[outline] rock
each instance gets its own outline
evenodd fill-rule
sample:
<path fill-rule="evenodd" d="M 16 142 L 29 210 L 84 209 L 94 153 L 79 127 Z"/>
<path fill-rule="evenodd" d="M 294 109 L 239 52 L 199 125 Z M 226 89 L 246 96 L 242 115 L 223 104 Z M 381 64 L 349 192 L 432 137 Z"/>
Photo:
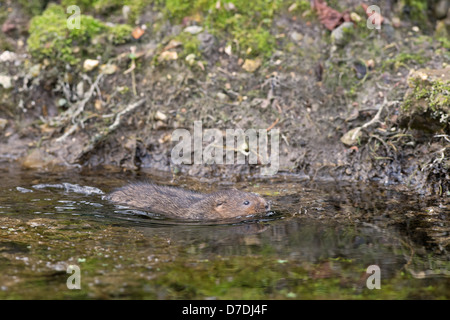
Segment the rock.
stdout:
<path fill-rule="evenodd" d="M 396 17 L 393 17 L 392 20 L 392 26 L 396 28 L 399 28 L 401 26 L 401 22 L 400 18 Z"/>
<path fill-rule="evenodd" d="M 200 43 L 199 49 L 204 53 L 209 56 L 213 51 L 215 47 L 215 39 L 213 35 L 205 31 L 197 35 L 197 39 L 201 42 Z"/>
<path fill-rule="evenodd" d="M 29 70 L 29 74 L 34 78 L 38 76 L 39 76 L 41 69 L 41 64 L 35 64 L 37 65 L 33 65 Z"/>
<path fill-rule="evenodd" d="M 362 18 L 355 12 L 351 12 L 350 15 L 351 20 L 355 22 L 360 22 Z"/>
<path fill-rule="evenodd" d="M 43 150 L 36 148 L 31 153 L 24 157 L 22 164 L 25 168 L 35 169 L 42 168 L 58 164 L 58 162 L 56 158 Z"/>
<path fill-rule="evenodd" d="M 57 103 L 59 107 L 62 107 L 67 104 L 67 100 L 63 98 L 60 98 Z"/>
<path fill-rule="evenodd" d="M 199 33 L 203 31 L 203 28 L 199 26 L 197 26 L 193 25 L 195 26 L 190 26 L 185 28 L 183 31 L 194 35 Z"/>
<path fill-rule="evenodd" d="M 435 6 L 434 11 L 435 17 L 438 19 L 443 19 L 447 16 L 450 6 L 450 1 L 446 0 L 439 0 Z"/>
<path fill-rule="evenodd" d="M 155 115 L 155 117 L 154 115 L 155 120 L 163 121 L 163 122 L 167 120 L 168 119 L 167 115 L 166 115 L 160 111 L 158 110 Z"/>
<path fill-rule="evenodd" d="M 83 98 L 84 94 L 84 83 L 85 82 L 81 81 L 76 85 L 76 93 L 77 95 L 80 99 Z"/>
<path fill-rule="evenodd" d="M 131 11 L 131 9 L 128 5 L 124 5 L 122 8 L 122 14 L 125 20 L 128 20 L 128 17 Z"/>
<path fill-rule="evenodd" d="M 0 73 L 0 85 L 2 86 L 6 89 L 10 89 L 12 86 L 12 82 L 11 77 L 6 75 L 1 75 Z"/>
<path fill-rule="evenodd" d="M 446 26 L 445 21 L 442 20 L 437 22 L 436 27 L 434 34 L 434 35 L 436 39 L 445 38 L 449 38 L 450 36 Z"/>
<path fill-rule="evenodd" d="M 6 119 L 0 118 L 0 131 L 3 131 L 5 128 L 8 122 Z"/>
<path fill-rule="evenodd" d="M 250 60 L 252 59 L 246 59 L 242 67 L 245 71 L 252 73 L 257 70 L 260 66 L 262 62 L 262 60 L 260 59 Z"/>
<path fill-rule="evenodd" d="M 99 65 L 99 61 L 97 60 L 90 59 L 86 59 L 83 64 L 83 69 L 86 71 L 90 71 L 97 67 Z"/>
<path fill-rule="evenodd" d="M 353 33 L 354 28 L 354 24 L 351 22 L 345 22 L 331 32 L 331 38 L 333 43 L 337 45 L 343 46 L 344 45 L 350 40 Z"/>
<path fill-rule="evenodd" d="M 217 93 L 217 97 L 220 101 L 224 101 L 228 99 L 226 98 L 229 97 L 225 94 L 221 92 L 219 92 Z"/>
<path fill-rule="evenodd" d="M 100 69 L 101 73 L 108 75 L 113 74 L 118 70 L 118 67 L 116 65 L 112 64 L 104 64 L 100 66 Z"/>
<path fill-rule="evenodd" d="M 224 52 L 229 56 L 233 55 L 232 54 L 232 47 L 233 46 L 229 45 L 225 47 Z"/>
<path fill-rule="evenodd" d="M 350 147 L 358 144 L 358 143 L 361 139 L 363 135 L 363 133 L 361 129 L 361 127 L 357 127 L 353 129 L 344 134 L 341 138 L 340 141 L 347 146 Z"/>
<path fill-rule="evenodd" d="M 173 51 L 164 51 L 159 55 L 158 60 L 160 62 L 166 61 L 177 60 L 178 58 L 177 52 Z"/>
<path fill-rule="evenodd" d="M 17 54 L 16 54 L 13 52 L 8 51 L 4 51 L 0 56 L 0 62 L 8 62 L 15 61 L 17 58 Z"/>
<path fill-rule="evenodd" d="M 406 92 L 403 101 L 403 105 L 399 109 L 400 113 L 398 118 L 400 126 L 431 133 L 439 132 L 450 125 L 450 67 L 443 69 L 426 69 L 412 70 L 409 75 L 407 81 L 409 88 Z"/>
<path fill-rule="evenodd" d="M 187 56 L 186 56 L 185 60 L 189 65 L 193 65 L 195 61 L 195 56 L 196 58 L 195 54 L 192 53 L 190 54 Z"/>
<path fill-rule="evenodd" d="M 291 39 L 296 42 L 300 42 L 303 38 L 304 37 L 303 34 L 299 33 L 295 31 L 291 33 Z"/>

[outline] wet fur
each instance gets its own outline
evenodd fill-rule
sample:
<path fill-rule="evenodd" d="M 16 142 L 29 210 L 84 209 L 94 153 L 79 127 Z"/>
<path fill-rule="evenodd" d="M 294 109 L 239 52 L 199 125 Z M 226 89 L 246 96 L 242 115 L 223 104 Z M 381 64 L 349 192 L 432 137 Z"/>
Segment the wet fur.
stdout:
<path fill-rule="evenodd" d="M 255 194 L 241 191 L 235 189 L 218 191 L 213 193 L 207 194 L 200 193 L 175 187 L 163 186 L 150 183 L 134 183 L 125 186 L 111 193 L 107 198 L 114 203 L 121 204 L 155 213 L 164 214 L 168 216 L 187 219 L 206 220 L 224 219 L 233 218 L 265 213 L 271 208 L 264 199 Z M 250 201 L 249 205 L 244 204 L 245 201 Z"/>

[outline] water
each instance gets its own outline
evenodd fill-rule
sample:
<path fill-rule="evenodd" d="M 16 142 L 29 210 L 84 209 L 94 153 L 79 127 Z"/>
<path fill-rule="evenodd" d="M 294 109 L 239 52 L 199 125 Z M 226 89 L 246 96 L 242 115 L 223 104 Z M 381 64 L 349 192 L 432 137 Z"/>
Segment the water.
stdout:
<path fill-rule="evenodd" d="M 200 180 L 158 172 L 124 172 L 111 169 L 95 170 L 69 170 L 49 172 L 28 171 L 13 166 L 0 168 L 0 299 L 72 299 L 127 298 L 173 299 L 448 299 L 450 295 L 449 246 L 450 242 L 449 205 L 447 198 L 427 198 L 374 185 L 300 182 L 295 176 L 280 176 L 273 179 L 237 178 L 233 181 Z M 141 181 L 146 179 L 157 183 L 168 184 L 205 192 L 233 186 L 247 191 L 257 192 L 273 202 L 274 215 L 230 224 L 216 224 L 171 220 L 162 216 L 115 206 L 102 199 L 102 192 L 107 192 L 130 181 Z M 81 276 L 81 290 L 68 290 L 68 265 L 79 265 Z M 366 269 L 372 264 L 380 268 L 380 289 L 369 290 L 367 283 L 375 283 Z"/>

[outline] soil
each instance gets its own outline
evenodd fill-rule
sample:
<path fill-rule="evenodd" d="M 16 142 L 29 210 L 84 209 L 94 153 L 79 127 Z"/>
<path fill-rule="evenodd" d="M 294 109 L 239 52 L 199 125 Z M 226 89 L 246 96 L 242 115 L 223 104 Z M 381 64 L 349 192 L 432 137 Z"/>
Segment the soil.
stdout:
<path fill-rule="evenodd" d="M 194 121 L 202 120 L 203 129 L 264 129 L 275 128 L 280 130 L 280 167 L 278 175 L 289 174 L 302 180 L 375 181 L 385 184 L 398 184 L 428 195 L 448 196 L 450 191 L 449 162 L 449 123 L 430 131 L 413 128 L 400 122 L 410 72 L 415 69 L 442 70 L 450 63 L 449 50 L 433 36 L 438 22 L 430 13 L 419 29 L 413 17 L 404 17 L 402 8 L 387 1 L 381 1 L 385 20 L 381 30 L 368 31 L 360 28 L 348 43 L 337 46 L 331 41 L 330 33 L 313 13 L 308 17 L 282 10 L 274 16 L 270 31 L 276 42 L 275 49 L 268 58 L 249 58 L 226 50 L 228 43 L 211 30 L 202 32 L 200 48 L 193 65 L 187 62 L 180 47 L 164 51 L 173 36 L 181 34 L 185 24 L 164 18 L 152 7 L 139 16 L 139 24 L 151 25 L 159 21 L 160 28 L 148 28 L 143 37 L 109 49 L 114 57 L 109 62 L 118 68 L 118 72 L 102 74 L 98 70 L 62 72 L 49 61 L 38 62 L 27 51 L 27 27 L 22 27 L 4 34 L 0 40 L 3 48 L 15 53 L 14 62 L 0 62 L 0 73 L 12 78 L 13 88 L 0 87 L 0 118 L 6 120 L 0 128 L 0 162 L 22 162 L 25 167 L 49 170 L 62 166 L 112 166 L 130 170 L 150 168 L 213 179 L 241 180 L 244 175 L 259 175 L 260 165 L 174 165 L 171 161 L 171 152 L 175 144 L 170 138 L 175 129 L 186 129 L 192 132 Z M 0 22 L 19 25 L 13 21 L 30 21 L 32 16 L 17 2 L 1 1 L 1 5 L 12 9 Z M 60 106 L 59 101 L 75 94 L 80 80 L 84 85 L 85 104 L 75 98 L 69 105 Z M 350 130 L 362 128 L 356 142 L 342 142 Z M 351 0 L 339 2 L 340 8 L 359 11 L 357 2 Z M 260 65 L 255 71 L 243 69 L 246 60 Z M 178 53 L 178 58 L 173 60 L 160 58 L 168 51 Z M 39 66 L 37 74 L 31 75 L 32 66 Z M 77 80 L 64 82 L 67 74 Z M 136 57 L 129 58 L 130 49 Z"/>

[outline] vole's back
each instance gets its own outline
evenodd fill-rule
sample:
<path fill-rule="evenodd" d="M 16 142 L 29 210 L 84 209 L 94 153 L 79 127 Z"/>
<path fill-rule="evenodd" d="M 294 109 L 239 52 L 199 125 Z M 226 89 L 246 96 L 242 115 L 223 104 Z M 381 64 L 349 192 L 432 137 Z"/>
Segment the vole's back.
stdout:
<path fill-rule="evenodd" d="M 191 191 L 185 190 L 178 188 L 157 185 L 149 183 L 134 183 L 125 186 L 115 191 L 109 195 L 109 198 L 112 202 L 146 210 L 157 213 L 163 213 L 182 212 L 197 202 L 205 197 L 205 195 Z"/>

